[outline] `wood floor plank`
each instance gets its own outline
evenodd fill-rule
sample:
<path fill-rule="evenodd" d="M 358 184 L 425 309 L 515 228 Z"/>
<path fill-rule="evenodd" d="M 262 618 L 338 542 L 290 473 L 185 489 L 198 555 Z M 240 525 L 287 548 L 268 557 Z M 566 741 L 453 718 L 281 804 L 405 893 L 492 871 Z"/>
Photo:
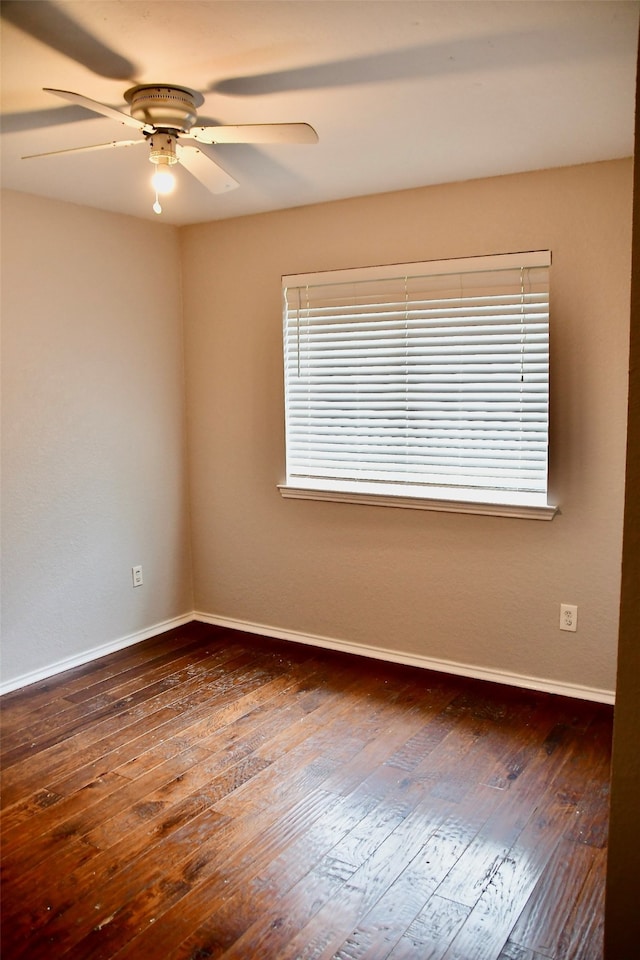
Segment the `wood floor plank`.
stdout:
<path fill-rule="evenodd" d="M 224 954 L 227 959 L 249 956 L 274 956 L 290 947 L 292 938 L 298 928 L 304 928 L 306 938 L 306 925 L 333 896 L 337 895 L 357 867 L 344 861 L 353 851 L 352 832 L 360 836 L 366 815 L 349 830 L 342 830 L 342 838 L 324 828 L 323 842 L 316 846 L 313 861 L 306 858 L 307 869 L 293 886 L 289 886 L 292 876 L 278 872 L 277 883 L 282 886 L 283 876 L 287 876 L 286 911 L 282 900 L 264 885 L 264 874 L 247 889 L 241 889 L 217 912 L 213 921 L 205 924 L 183 943 L 175 953 L 175 957 L 187 957 L 193 953 L 207 951 L 211 957 Z M 387 825 L 381 825 L 381 837 L 389 836 Z M 431 813 L 437 820 L 444 814 L 442 809 Z"/>
<path fill-rule="evenodd" d="M 604 913 L 606 866 L 606 850 L 601 847 L 594 851 L 594 861 L 578 897 L 574 902 L 559 940 L 559 947 L 556 953 L 557 960 L 601 960 L 604 948 Z"/>
<path fill-rule="evenodd" d="M 578 842 L 601 848 L 606 846 L 608 829 L 609 781 L 611 754 L 611 728 L 606 712 L 598 711 L 593 721 L 580 739 L 580 755 L 573 759 L 562 787 L 568 795 L 578 793 L 575 788 L 575 781 L 581 779 L 579 772 L 589 770 L 590 786 L 579 794 L 579 813 L 574 819 L 567 834 L 568 838 Z"/>
<path fill-rule="evenodd" d="M 180 792 L 184 793 L 195 788 L 197 783 L 210 780 L 225 767 L 231 765 L 253 750 L 255 746 L 263 746 L 268 733 L 264 718 L 258 714 L 258 742 L 252 744 L 250 739 L 240 739 L 240 731 L 227 727 L 231 745 L 239 739 L 243 747 L 232 750 L 218 750 L 214 759 L 211 755 L 211 750 L 201 746 L 169 752 L 175 763 L 154 764 L 155 774 L 149 779 L 139 779 L 135 788 L 125 792 L 120 800 L 121 816 L 126 817 L 130 808 L 135 816 L 141 800 L 134 802 L 134 796 L 143 797 L 148 789 L 144 801 L 147 805 L 166 801 L 167 782 L 171 787 L 175 799 L 177 790 L 174 774 L 179 773 L 181 778 Z M 73 795 L 64 802 L 59 803 L 38 819 L 39 829 L 43 831 L 55 825 L 59 826 L 71 816 L 78 801 L 77 795 Z M 104 817 L 99 810 L 97 816 L 100 826 L 95 829 L 103 832 L 107 830 L 117 833 L 125 828 L 125 821 Z M 199 763 L 198 781 L 194 781 L 190 768 Z M 280 727 L 288 723 L 292 716 L 289 711 L 279 723 Z M 87 839 L 99 845 L 95 832 L 87 834 Z M 28 824 L 23 829 L 33 834 L 33 824 Z M 165 786 L 157 787 L 158 775 Z M 113 774 L 118 774 L 120 769 L 117 765 Z M 293 697 L 288 703 L 290 708 L 294 702 Z M 14 831 L 19 843 L 20 834 Z M 110 808 L 113 814 L 113 804 Z"/>
<path fill-rule="evenodd" d="M 78 721 L 93 713 L 92 721 L 100 716 L 99 710 L 107 712 L 109 708 L 155 683 L 164 683 L 160 691 L 180 682 L 180 671 L 186 676 L 192 676 L 198 662 L 224 662 L 228 656 L 227 651 L 213 653 L 196 642 L 178 651 L 173 651 L 155 659 L 152 664 L 141 664 L 113 675 L 106 679 L 56 701 L 56 713 L 52 712 L 50 704 L 47 710 L 41 710 L 38 717 L 31 715 L 28 724 L 22 724 L 11 733 L 3 735 L 3 766 L 8 767 L 14 759 L 33 755 L 33 748 L 44 749 L 50 744 L 53 731 L 58 739 L 68 737 L 78 726 Z M 52 716 L 55 716 L 55 727 L 52 731 Z"/>
<path fill-rule="evenodd" d="M 359 658 L 200 624 L 168 633 L 3 698 L 4 752 L 2 830 L 2 955 L 9 960 L 147 960 L 212 960 L 601 960 L 611 713 L 610 707 Z"/>
<path fill-rule="evenodd" d="M 404 934 L 413 931 L 415 937 L 416 925 L 426 903 L 433 899 L 432 894 L 460 855 L 475 832 L 486 810 L 475 819 L 471 816 L 449 818 L 439 827 L 396 881 L 384 894 L 354 929 L 336 952 L 336 960 L 385 960 Z M 454 933 L 450 920 L 452 914 L 456 919 L 462 910 L 465 918 L 469 911 L 456 903 L 452 912 L 448 901 L 443 901 L 438 916 L 441 935 L 444 927 Z M 425 941 L 420 944 L 420 955 L 426 952 Z M 441 923 L 444 917 L 450 918 L 447 924 Z"/>
<path fill-rule="evenodd" d="M 131 671 L 135 675 L 131 679 L 127 673 L 111 679 L 110 691 L 101 691 L 90 697 L 86 696 L 67 700 L 65 708 L 57 713 L 54 729 L 49 716 L 21 729 L 19 735 L 14 734 L 15 747 L 11 749 L 9 739 L 3 744 L 3 762 L 5 769 L 25 757 L 29 757 L 73 736 L 78 730 L 85 731 L 87 723 L 122 712 L 167 691 L 178 688 L 180 696 L 185 696 L 188 692 L 187 680 L 193 686 L 206 677 L 208 667 L 220 665 L 227 660 L 227 654 L 215 653 L 189 646 L 181 658 L 173 656 L 160 665 L 156 664 L 141 676 L 141 668 Z"/>
<path fill-rule="evenodd" d="M 563 803 L 576 810 L 576 796 L 569 797 L 562 789 L 565 778 L 564 770 L 578 750 L 578 733 L 568 731 L 563 738 L 563 750 L 547 749 L 543 735 L 546 726 L 543 722 L 537 745 L 533 749 L 533 756 L 528 758 L 516 780 L 508 782 L 500 809 L 487 822 L 461 857 L 438 890 L 439 896 L 473 907 L 503 860 L 542 801 L 551 804 L 556 793 L 561 792 Z M 575 781 L 583 783 L 583 789 L 587 788 L 586 781 Z"/>
<path fill-rule="evenodd" d="M 291 723 L 298 714 L 306 716 L 304 705 L 305 691 L 297 688 L 293 677 L 278 696 L 270 696 L 263 705 L 255 707 L 232 722 L 222 724 L 218 735 L 197 740 L 200 757 L 194 765 L 189 764 L 181 776 L 179 786 L 175 779 L 148 794 L 143 802 L 148 806 L 166 805 L 169 795 L 174 803 L 183 795 L 187 796 L 197 790 L 208 790 L 224 772 L 246 763 L 249 757 Z M 123 810 L 117 817 L 104 821 L 87 835 L 88 841 L 104 849 L 107 838 L 125 832 L 133 825 L 131 814 L 137 814 L 134 808 Z M 156 756 L 153 763 L 142 766 L 132 760 L 123 767 L 116 767 L 114 772 L 118 774 L 125 772 L 132 781 L 137 781 L 146 771 L 162 765 Z M 189 739 L 183 736 L 179 742 L 183 748 L 172 755 L 177 759 L 186 756 L 192 748 L 183 749 Z M 268 765 L 269 761 L 257 758 L 253 761 L 262 769 Z M 274 695 L 274 690 L 269 682 L 270 692 Z"/>
<path fill-rule="evenodd" d="M 238 876 L 246 880 L 255 872 L 260 863 L 253 849 L 247 848 L 247 854 L 234 862 L 233 869 L 234 885 L 238 886 Z M 331 746 L 334 738 L 325 731 L 322 737 L 309 737 L 303 748 L 308 751 L 310 747 L 318 749 L 318 745 Z M 269 793 L 269 806 L 271 810 L 283 799 L 279 794 L 277 787 L 278 776 L 274 780 L 274 787 Z M 185 917 L 184 910 L 188 909 L 189 903 L 180 906 L 180 915 L 173 918 L 171 924 L 173 933 L 180 928 L 179 924 L 184 922 Z M 298 747 L 294 752 L 294 756 L 288 760 L 288 763 L 294 762 L 294 769 L 298 769 L 305 758 Z M 153 934 L 147 934 L 145 938 L 145 949 L 152 951 L 158 947 L 154 944 L 146 943 Z M 271 773 L 276 775 L 278 766 L 282 767 L 282 762 L 279 760 L 274 763 Z M 237 905 L 234 909 L 234 923 L 238 923 L 238 910 Z M 262 855 L 265 844 L 265 838 L 263 834 L 260 838 Z M 239 890 L 236 895 L 236 900 L 245 891 L 241 883 Z M 226 900 L 230 897 L 231 889 L 226 887 Z M 340 713 L 344 707 L 339 701 L 337 705 L 340 709 Z M 285 798 L 285 802 L 289 802 L 290 790 Z M 227 840 L 227 851 L 233 845 Z M 203 895 L 208 896 L 206 888 Z M 341 745 L 342 748 L 346 740 L 346 733 L 345 739 Z M 245 809 L 245 814 L 252 812 Z M 288 782 L 291 788 L 291 777 Z M 233 807 L 238 810 L 237 803 Z M 332 752 L 335 758 L 335 748 Z M 163 946 L 166 950 L 166 941 Z M 219 916 L 216 921 L 220 923 Z M 352 725 L 352 730 L 357 728 Z M 350 714 L 353 715 L 353 707 Z"/>
<path fill-rule="evenodd" d="M 553 800 L 546 804 L 544 811 L 536 810 L 505 857 L 501 856 L 490 876 L 484 876 L 482 892 L 472 908 L 467 920 L 444 956 L 444 960 L 479 960 L 498 955 L 509 939 L 509 935 L 534 889 L 543 871 L 549 862 L 573 812 L 572 808 L 562 800 Z"/>
<path fill-rule="evenodd" d="M 2 804 L 11 804 L 16 795 L 43 784 L 53 785 L 72 772 L 76 778 L 78 767 L 104 757 L 111 747 L 131 742 L 131 737 L 127 735 L 127 727 L 133 727 L 135 732 L 144 733 L 151 726 L 163 725 L 169 720 L 175 720 L 174 729 L 181 729 L 186 713 L 204 703 L 207 711 L 212 694 L 219 700 L 224 696 L 227 702 L 232 701 L 240 690 L 247 691 L 263 684 L 259 669 L 251 670 L 248 666 L 256 663 L 256 654 L 249 651 L 232 661 L 234 670 L 223 665 L 215 669 L 207 684 L 196 684 L 197 693 L 181 698 L 181 692 L 172 687 L 150 698 L 144 690 L 137 704 L 131 703 L 129 698 L 113 705 L 110 716 L 97 718 L 86 731 L 80 726 L 76 736 L 70 736 L 31 757 L 18 762 L 3 773 Z"/>
<path fill-rule="evenodd" d="M 306 829 L 307 820 L 332 799 L 318 791 L 308 793 L 305 788 L 300 794 L 300 801 L 289 814 L 285 831 L 279 823 L 270 831 L 266 825 L 272 821 L 271 814 L 264 812 L 258 816 L 231 822 L 224 832 L 224 849 L 214 853 L 200 876 L 201 881 L 177 903 L 169 906 L 160 918 L 162 926 L 148 926 L 136 939 L 130 939 L 119 955 L 122 959 L 140 956 L 167 956 L 184 942 L 198 925 L 198 919 L 211 913 L 211 902 L 215 903 L 215 929 L 212 935 L 220 949 L 228 947 L 250 921 L 246 916 L 264 915 L 248 886 L 247 880 L 277 852 L 283 831 L 287 837 L 296 836 L 296 830 Z M 172 851 L 171 862 L 178 860 L 192 849 L 192 839 L 187 832 L 179 831 L 169 839 L 165 849 Z M 223 899 L 216 893 L 221 889 L 225 892 Z M 195 820 L 190 826 L 191 830 L 199 826 Z"/>
<path fill-rule="evenodd" d="M 532 951 L 509 942 L 505 946 L 498 959 L 499 960 L 549 960 L 547 958 L 535 953 Z"/>
<path fill-rule="evenodd" d="M 29 820 L 24 820 L 12 830 L 7 831 L 2 843 L 2 862 L 14 858 L 17 851 L 26 846 L 33 846 L 37 838 L 44 835 L 57 836 L 67 836 L 77 826 L 74 820 L 78 815 L 85 816 L 88 810 L 106 800 L 111 801 L 111 797 L 126 785 L 127 781 L 113 772 L 108 772 L 89 787 L 69 797 L 62 797 L 57 803 L 48 805 L 45 810 L 39 810 L 35 816 Z M 45 842 L 50 842 L 49 836 Z"/>
<path fill-rule="evenodd" d="M 166 655 L 176 656 L 182 647 L 193 646 L 197 649 L 205 638 L 224 647 L 222 635 L 216 638 L 208 636 L 203 624 L 191 623 L 184 627 L 175 629 L 127 648 L 116 651 L 101 658 L 52 677 L 6 694 L 0 700 L 3 731 L 9 731 L 20 727 L 25 723 L 44 715 L 54 716 L 60 704 L 68 705 L 67 696 L 82 690 L 89 690 L 104 678 L 116 677 L 124 671 L 134 669 L 136 665 L 142 665 L 142 672 L 159 657 Z"/>
<path fill-rule="evenodd" d="M 100 888 L 99 909 L 92 894 L 78 898 L 71 908 L 65 911 L 58 922 L 53 921 L 47 925 L 43 941 L 35 940 L 35 950 L 45 943 L 55 942 L 57 952 L 62 954 L 81 939 L 82 930 L 95 921 L 99 926 L 100 940 L 113 943 L 115 929 L 120 929 L 124 922 L 138 919 L 137 912 L 142 909 L 138 902 L 141 898 L 148 908 L 155 907 L 156 899 L 166 908 L 172 904 L 172 898 L 161 896 L 166 884 L 171 887 L 173 899 L 180 899 L 189 887 L 183 884 L 183 873 L 190 869 L 178 858 L 174 857 L 157 866 L 153 862 L 151 871 L 147 858 L 139 858 L 119 871 L 116 878 L 112 873 L 104 878 Z M 265 762 L 249 758 L 246 762 L 235 765 L 231 770 L 216 779 L 215 785 L 207 782 L 212 801 L 234 790 L 264 768 Z M 138 816 L 153 815 L 162 810 L 161 801 L 137 811 Z M 168 783 L 174 794 L 189 789 L 182 777 Z M 95 929 L 91 927 L 90 940 L 85 946 L 94 954 L 98 947 L 93 945 Z M 119 909 L 125 889 L 127 906 L 124 911 Z M 203 865 L 201 852 L 196 852 L 201 871 Z M 184 859 L 193 861 L 194 854 L 190 850 Z M 149 886 L 154 886 L 154 899 L 150 899 Z"/>
<path fill-rule="evenodd" d="M 597 960 L 602 955 L 603 943 L 602 921 L 606 862 L 603 849 L 562 839 L 549 865 L 550 869 L 541 877 L 533 894 L 510 935 L 509 943 L 558 960 L 566 960 L 570 957 L 585 960 Z M 557 905 L 564 900 L 569 908 L 566 914 L 558 912 Z M 579 914 L 585 909 L 585 914 L 576 922 L 576 904 L 581 904 Z"/>
<path fill-rule="evenodd" d="M 229 670 L 225 682 L 218 687 L 214 681 L 211 688 L 200 690 L 197 697 L 180 698 L 167 706 L 148 704 L 147 711 L 123 730 L 107 736 L 93 745 L 88 754 L 90 758 L 99 753 L 98 759 L 90 759 L 80 766 L 76 765 L 70 774 L 66 769 L 53 771 L 48 781 L 54 790 L 67 793 L 81 788 L 107 766 L 129 779 L 135 778 L 136 773 L 150 770 L 159 763 L 199 742 L 200 738 L 184 729 L 197 725 L 204 717 L 213 723 L 224 723 L 222 717 L 244 712 L 248 704 L 259 698 L 265 686 L 262 679 L 252 672 L 248 674 L 234 662 L 234 670 Z M 176 751 L 166 751 L 165 745 L 169 739 L 180 748 Z M 135 766 L 151 750 L 156 751 L 147 761 Z M 79 753 L 78 760 L 84 760 L 86 755 Z"/>
<path fill-rule="evenodd" d="M 162 797 L 147 796 L 145 802 L 142 806 L 146 812 L 148 809 L 149 814 L 155 814 L 160 812 L 163 801 Z M 85 835 L 85 839 L 95 844 L 101 838 L 92 832 Z M 132 807 L 131 813 L 134 818 L 139 815 L 140 804 L 137 804 Z M 175 780 L 172 780 L 170 785 L 175 799 L 176 788 L 175 785 Z M 188 784 L 180 788 L 183 790 L 193 786 L 193 784 Z M 266 761 L 258 761 L 262 767 Z M 233 787 L 237 787 L 237 783 L 233 782 Z M 68 923 L 68 918 L 65 918 L 64 923 Z M 112 933 L 114 928 L 112 926 L 109 933 Z M 295 761 L 299 763 L 299 756 Z M 181 783 L 184 785 L 184 776 Z M 211 785 L 208 788 L 211 793 Z M 273 809 L 273 802 L 270 807 Z M 215 799 L 219 799 L 218 795 Z M 254 859 L 253 855 L 250 859 Z M 51 935 L 51 930 L 48 934 Z M 289 785 L 291 788 L 291 781 Z"/>
<path fill-rule="evenodd" d="M 413 864 L 433 836 L 440 830 L 448 834 L 452 845 L 449 856 L 455 860 L 456 831 L 468 831 L 472 836 L 492 808 L 496 797 L 486 796 L 486 808 L 479 801 L 473 813 L 469 812 L 471 823 L 455 817 L 448 819 L 446 801 L 439 799 L 420 799 L 393 832 L 382 838 L 374 852 L 359 864 L 346 862 L 343 852 L 344 842 L 334 847 L 312 872 L 313 879 L 326 875 L 342 880 L 341 884 L 313 917 L 288 944 L 282 946 L 278 955 L 283 960 L 293 960 L 299 955 L 304 956 L 308 945 L 322 942 L 323 947 L 317 954 L 318 960 L 332 957 L 341 947 L 347 949 L 346 940 L 357 931 L 357 918 L 365 918 L 382 901 L 381 911 L 388 911 L 394 898 L 391 889 L 411 865 L 412 872 L 417 872 L 425 866 L 423 861 Z M 312 892 L 317 885 L 305 877 L 300 885 L 308 886 Z M 431 841 L 435 848 L 442 837 L 441 832 L 436 840 Z M 415 908 L 417 913 L 424 900 Z M 460 848 L 465 848 L 462 840 Z"/>
<path fill-rule="evenodd" d="M 466 920 L 470 911 L 469 907 L 433 894 L 428 900 L 420 912 L 408 927 L 394 948 L 388 955 L 388 960 L 441 960 L 452 941 Z"/>
<path fill-rule="evenodd" d="M 169 668 L 158 678 L 155 674 L 155 660 L 145 674 L 95 698 L 86 698 L 76 705 L 66 700 L 65 713 L 57 717 L 56 724 L 51 724 L 49 716 L 41 724 L 45 736 L 29 745 L 28 758 L 44 751 L 55 744 L 50 740 L 52 736 L 67 740 L 72 737 L 75 729 L 82 729 L 84 741 L 88 742 L 89 729 L 99 736 L 103 728 L 98 721 L 105 717 L 123 715 L 125 719 L 138 703 L 143 704 L 157 695 L 167 691 L 166 695 L 154 704 L 170 702 L 186 695 L 186 687 L 180 687 L 180 694 L 171 695 L 171 688 L 180 684 L 180 675 L 170 681 L 171 674 L 177 672 Z M 208 646 L 194 649 L 196 654 L 191 665 L 184 668 L 182 679 L 208 681 L 227 677 L 229 660 L 240 658 L 240 667 L 249 656 L 254 662 L 257 658 L 245 649 L 238 648 L 209 650 Z M 74 716 L 88 716 L 94 707 L 93 699 L 102 712 L 91 717 L 92 725 L 74 723 Z M 3 766 L 5 770 L 23 757 L 11 756 L 11 752 L 3 741 Z M 65 723 L 66 715 L 70 714 L 70 723 Z M 159 686 L 153 686 L 154 682 L 165 681 Z M 2 712 L 4 718 L 8 712 L 5 708 Z M 191 683 L 197 690 L 198 684 Z"/>

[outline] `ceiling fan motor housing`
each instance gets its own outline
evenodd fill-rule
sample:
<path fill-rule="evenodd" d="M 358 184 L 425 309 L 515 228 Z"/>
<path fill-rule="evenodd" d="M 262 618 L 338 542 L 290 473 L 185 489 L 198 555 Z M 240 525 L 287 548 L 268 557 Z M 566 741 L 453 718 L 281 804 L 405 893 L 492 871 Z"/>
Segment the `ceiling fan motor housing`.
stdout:
<path fill-rule="evenodd" d="M 169 86 L 143 85 L 129 89 L 124 95 L 130 106 L 131 116 L 140 121 L 155 126 L 156 128 L 188 132 L 197 118 L 197 108 L 204 100 L 203 96 L 187 89 Z"/>
<path fill-rule="evenodd" d="M 150 145 L 150 161 L 155 164 L 160 164 L 171 165 L 177 163 L 176 146 L 176 137 L 170 132 L 159 131 L 151 135 L 147 138 Z"/>

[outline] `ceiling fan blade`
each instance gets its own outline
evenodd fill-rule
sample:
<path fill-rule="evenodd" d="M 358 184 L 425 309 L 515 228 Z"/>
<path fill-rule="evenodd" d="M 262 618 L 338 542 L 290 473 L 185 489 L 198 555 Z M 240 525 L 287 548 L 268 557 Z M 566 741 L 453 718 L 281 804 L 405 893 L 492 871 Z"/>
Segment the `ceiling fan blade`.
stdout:
<path fill-rule="evenodd" d="M 94 112 L 96 112 L 121 123 L 138 129 L 145 133 L 151 133 L 155 132 L 155 126 L 146 124 L 127 114 L 77 93 L 49 88 L 43 88 L 45 92 L 48 92 L 74 103 L 78 104 Z"/>
<path fill-rule="evenodd" d="M 24 156 L 20 159 L 32 159 L 72 153 L 85 152 L 110 148 L 114 148 L 134 146 L 147 143 L 145 140 L 124 140 L 122 141 L 114 141 L 100 144 L 71 148 L 31 155 Z"/>
<path fill-rule="evenodd" d="M 183 166 L 213 194 L 224 193 L 239 186 L 238 182 L 225 171 L 205 153 L 195 146 L 178 144 L 178 157 Z"/>
<path fill-rule="evenodd" d="M 110 79 L 125 80 L 133 80 L 137 68 L 127 59 L 111 49 L 91 34 L 51 0 L 4 0 L 0 8 L 1 17 L 44 44 L 84 66 L 96 74 Z"/>
<path fill-rule="evenodd" d="M 318 142 L 318 136 L 313 127 L 305 123 L 276 123 L 270 124 L 230 125 L 192 127 L 189 132 L 189 137 L 203 143 L 218 144 L 240 143 L 245 144 L 310 144 Z"/>

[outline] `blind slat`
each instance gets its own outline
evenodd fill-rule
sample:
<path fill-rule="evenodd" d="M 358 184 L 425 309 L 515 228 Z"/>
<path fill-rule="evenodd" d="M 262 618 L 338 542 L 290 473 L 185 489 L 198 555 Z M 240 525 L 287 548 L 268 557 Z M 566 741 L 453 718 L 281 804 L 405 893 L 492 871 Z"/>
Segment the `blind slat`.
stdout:
<path fill-rule="evenodd" d="M 420 490 L 435 485 L 457 488 L 463 498 L 464 488 L 546 492 L 548 432 L 549 253 L 544 251 L 530 254 L 413 265 L 283 278 L 285 379 L 288 483 L 322 479 L 413 484 Z"/>

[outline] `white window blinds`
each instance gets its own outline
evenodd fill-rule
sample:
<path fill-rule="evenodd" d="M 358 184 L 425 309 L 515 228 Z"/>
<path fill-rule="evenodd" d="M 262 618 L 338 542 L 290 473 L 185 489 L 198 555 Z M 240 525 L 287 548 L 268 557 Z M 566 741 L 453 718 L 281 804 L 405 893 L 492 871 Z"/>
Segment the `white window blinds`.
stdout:
<path fill-rule="evenodd" d="M 479 499 L 481 491 L 502 491 L 506 503 L 512 494 L 532 503 L 546 503 L 548 450 L 549 288 L 549 251 L 340 271 L 283 277 L 287 484 L 357 489 L 358 484 L 392 495 L 399 484 L 413 496 Z"/>

